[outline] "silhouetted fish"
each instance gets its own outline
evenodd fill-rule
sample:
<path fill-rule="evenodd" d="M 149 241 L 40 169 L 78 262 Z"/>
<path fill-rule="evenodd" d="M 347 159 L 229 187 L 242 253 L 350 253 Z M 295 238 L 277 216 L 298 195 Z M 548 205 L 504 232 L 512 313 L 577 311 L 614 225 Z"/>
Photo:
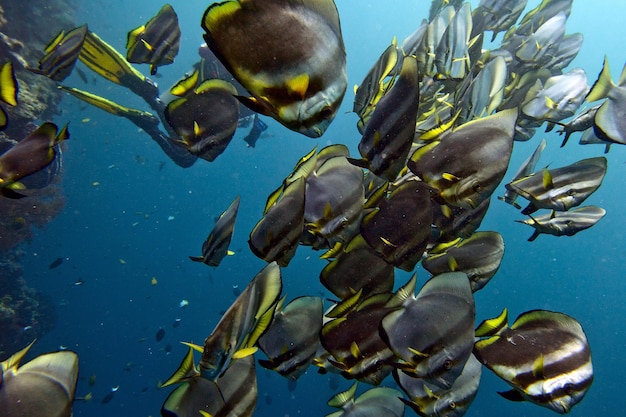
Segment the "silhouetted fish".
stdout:
<path fill-rule="evenodd" d="M 163 339 L 165 335 L 165 330 L 162 328 L 158 328 L 160 329 L 156 332 L 155 339 L 158 343 L 159 342 Z"/>
<path fill-rule="evenodd" d="M 61 257 L 57 258 L 53 261 L 53 262 L 49 264 L 48 269 L 54 269 L 60 266 L 63 262 L 63 258 L 59 258 Z"/>

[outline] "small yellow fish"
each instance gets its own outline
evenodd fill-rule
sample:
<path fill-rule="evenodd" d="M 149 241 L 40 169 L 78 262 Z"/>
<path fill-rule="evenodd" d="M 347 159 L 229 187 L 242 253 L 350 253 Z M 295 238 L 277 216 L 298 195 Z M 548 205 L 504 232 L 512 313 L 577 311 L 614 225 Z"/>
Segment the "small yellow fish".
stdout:
<path fill-rule="evenodd" d="M 152 277 L 151 280 L 151 285 L 154 286 L 158 284 L 158 280 L 154 277 Z"/>

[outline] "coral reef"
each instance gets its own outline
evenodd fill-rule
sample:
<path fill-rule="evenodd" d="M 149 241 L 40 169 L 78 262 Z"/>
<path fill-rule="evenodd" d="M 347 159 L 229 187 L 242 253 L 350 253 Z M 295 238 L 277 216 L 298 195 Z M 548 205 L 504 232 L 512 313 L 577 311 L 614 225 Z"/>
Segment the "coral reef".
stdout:
<path fill-rule="evenodd" d="M 52 302 L 47 298 L 26 285 L 22 275 L 22 269 L 19 260 L 20 251 L 15 250 L 3 252 L 0 262 L 0 304 L 0 358 L 4 358 L 9 354 L 18 350 L 51 329 L 56 321 L 55 312 Z"/>
<path fill-rule="evenodd" d="M 61 168 L 60 161 L 55 161 L 45 170 L 27 178 L 28 197 L 20 200 L 12 200 L 0 196 L 0 357 L 5 357 L 4 352 L 13 352 L 47 331 L 55 325 L 54 305 L 33 289 L 28 287 L 22 275 L 19 244 L 30 239 L 34 228 L 42 228 L 62 210 L 64 199 L 60 186 Z M 28 65 L 34 66 L 43 54 L 43 49 L 59 30 L 75 27 L 73 13 L 75 0 L 32 0 L 26 1 L 0 0 L 0 64 L 9 60 L 14 64 L 15 73 L 19 87 L 17 107 L 5 106 L 9 121 L 7 129 L 0 133 L 0 155 L 33 131 L 39 123 L 59 113 L 59 106 L 62 96 L 53 81 L 26 70 Z"/>

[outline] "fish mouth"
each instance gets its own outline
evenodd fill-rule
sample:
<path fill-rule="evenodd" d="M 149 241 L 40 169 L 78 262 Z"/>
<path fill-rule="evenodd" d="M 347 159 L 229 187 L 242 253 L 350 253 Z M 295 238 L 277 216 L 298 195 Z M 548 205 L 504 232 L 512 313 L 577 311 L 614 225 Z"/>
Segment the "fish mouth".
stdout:
<path fill-rule="evenodd" d="M 557 412 L 561 414 L 566 414 L 570 411 L 570 407 L 568 403 L 562 400 L 557 400 L 553 402 L 552 403 L 552 409 Z"/>

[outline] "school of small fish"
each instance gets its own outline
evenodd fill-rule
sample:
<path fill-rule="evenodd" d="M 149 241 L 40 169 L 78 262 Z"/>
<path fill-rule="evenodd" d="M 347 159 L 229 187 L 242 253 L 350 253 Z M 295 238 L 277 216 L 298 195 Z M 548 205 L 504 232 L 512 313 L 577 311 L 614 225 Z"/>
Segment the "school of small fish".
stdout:
<path fill-rule="evenodd" d="M 356 397 L 357 384 L 331 398 L 327 404 L 340 410 L 328 416 L 401 417 L 407 407 L 421 416 L 463 416 L 470 408 L 485 368 L 505 381 L 511 389 L 500 394 L 511 401 L 527 401 L 564 415 L 583 399 L 594 378 L 589 344 L 580 323 L 564 313 L 536 309 L 524 312 L 509 327 L 507 311 L 476 326 L 475 292 L 485 287 L 498 271 L 506 245 L 497 231 L 477 231 L 508 168 L 515 141 L 530 141 L 538 128 L 559 126 L 566 142 L 574 132 L 583 132 L 582 143 L 626 144 L 626 66 L 615 84 L 606 58 L 599 76 L 590 88 L 583 68 L 566 70 L 582 46 L 582 34 L 565 34 L 573 0 L 546 0 L 524 14 L 527 1 L 481 0 L 476 9 L 461 1 L 433 0 L 429 16 L 402 43 L 394 39 L 354 91 L 354 112 L 358 115 L 359 157 L 351 156 L 346 146 L 337 144 L 310 151 L 267 199 L 264 211 L 249 235 L 249 250 L 268 263 L 247 285 L 201 345 L 191 344 L 180 366 L 162 386 L 177 385 L 162 405 L 162 416 L 253 416 L 258 396 L 254 355 L 266 355 L 257 362 L 294 382 L 312 365 L 321 373 L 332 372 L 376 387 L 392 377 L 398 389 L 375 387 Z M 336 115 L 347 89 L 346 58 L 338 11 L 333 0 L 228 0 L 208 6 L 200 21 L 207 46 L 234 81 L 212 78 L 198 68 L 169 89 L 169 101 L 159 96 L 157 85 L 128 63 L 148 63 L 152 75 L 176 58 L 180 40 L 178 17 L 169 4 L 145 24 L 129 32 L 126 58 L 84 26 L 60 33 L 49 44 L 34 71 L 62 83 L 78 59 L 102 77 L 128 88 L 147 102 L 153 112 L 132 109 L 82 90 L 60 86 L 72 95 L 117 116 L 127 118 L 148 133 L 179 166 L 190 166 L 199 158 L 212 161 L 225 150 L 246 111 L 272 117 L 291 130 L 313 138 L 322 136 Z M 531 241 L 540 235 L 571 236 L 594 225 L 607 214 L 603 208 L 581 204 L 600 187 L 607 171 L 607 157 L 597 156 L 559 167 L 535 169 L 546 143 L 542 141 L 519 169 L 500 199 L 529 217 L 518 221 L 534 228 Z M 1 363 L 0 408 L 16 415 L 45 415 L 40 400 L 66 411 L 54 415 L 70 415 L 78 367 L 75 353 L 61 352 L 40 356 L 23 366 L 18 365 L 30 346 Z M 67 129 L 46 122 L 0 157 L 0 198 L 28 198 L 20 179 L 46 167 L 56 156 L 57 144 L 70 136 Z M 287 267 L 301 244 L 321 251 L 328 262 L 320 273 L 321 283 L 337 300 L 328 307 L 320 297 L 300 296 L 287 303 L 282 293 L 281 267 Z M 194 260 L 216 268 L 229 251 L 240 199 L 239 195 L 218 219 Z M 14 69 L 6 63 L 0 70 L 1 101 L 17 106 Z M 419 288 L 416 274 L 395 291 L 394 268 L 412 272 L 419 262 L 433 276 Z M 487 32 L 505 33 L 499 46 L 485 50 Z M 66 389 L 60 395 L 41 374 L 58 379 Z M 165 330 L 160 327 L 155 340 L 162 341 Z M 44 361 L 52 366 L 34 374 Z M 517 199 L 528 200 L 523 210 Z M 8 123 L 3 110 L 0 122 Z"/>

